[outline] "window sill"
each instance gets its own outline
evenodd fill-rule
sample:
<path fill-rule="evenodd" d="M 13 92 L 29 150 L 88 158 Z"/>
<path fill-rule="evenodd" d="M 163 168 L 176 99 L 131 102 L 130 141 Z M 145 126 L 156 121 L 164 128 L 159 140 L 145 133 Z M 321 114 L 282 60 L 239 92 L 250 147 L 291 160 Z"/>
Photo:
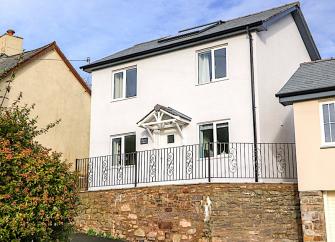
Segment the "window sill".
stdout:
<path fill-rule="evenodd" d="M 112 98 L 111 103 L 122 101 L 136 98 L 138 96 L 132 96 L 134 97 L 123 98 L 113 99 Z"/>
<path fill-rule="evenodd" d="M 198 83 L 197 82 L 196 86 L 201 86 L 214 83 L 225 81 L 229 80 L 228 76 L 227 78 L 216 79 L 210 82 L 200 84 Z"/>
<path fill-rule="evenodd" d="M 325 144 L 327 143 L 323 144 L 320 146 L 320 149 L 324 149 L 335 148 L 335 143 L 333 143 Z"/>

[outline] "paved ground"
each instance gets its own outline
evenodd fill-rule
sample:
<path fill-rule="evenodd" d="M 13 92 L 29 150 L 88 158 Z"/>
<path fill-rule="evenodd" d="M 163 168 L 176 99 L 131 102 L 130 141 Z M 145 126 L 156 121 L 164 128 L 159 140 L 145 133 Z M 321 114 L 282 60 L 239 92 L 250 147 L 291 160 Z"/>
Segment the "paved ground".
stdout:
<path fill-rule="evenodd" d="M 83 234 L 75 234 L 71 236 L 71 242 L 121 242 L 121 240 L 116 240 L 112 239 L 102 238 L 90 236 Z"/>

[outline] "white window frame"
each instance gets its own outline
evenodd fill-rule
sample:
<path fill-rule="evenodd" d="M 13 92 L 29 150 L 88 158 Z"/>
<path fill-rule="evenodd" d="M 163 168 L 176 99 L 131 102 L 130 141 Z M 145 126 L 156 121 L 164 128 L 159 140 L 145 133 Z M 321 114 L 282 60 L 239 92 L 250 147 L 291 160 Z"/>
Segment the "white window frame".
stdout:
<path fill-rule="evenodd" d="M 320 102 L 319 105 L 319 111 L 320 121 L 321 139 L 321 148 L 326 148 L 335 147 L 335 142 L 326 142 L 325 139 L 324 120 L 323 115 L 324 117 L 323 110 L 323 105 L 326 104 L 334 104 L 335 106 L 335 101 L 327 101 L 325 102 Z"/>
<path fill-rule="evenodd" d="M 229 142 L 230 144 L 231 140 L 231 130 L 230 119 L 225 119 L 221 120 L 209 121 L 198 123 L 197 128 L 198 135 L 197 133 L 198 140 L 198 144 L 200 144 L 200 126 L 204 125 L 213 124 L 213 135 L 214 141 L 213 139 L 214 144 L 217 143 L 217 124 L 226 123 L 228 124 Z M 213 148 L 214 156 L 215 157 L 222 156 L 226 156 L 229 154 L 217 154 L 217 145 L 214 145 L 214 150 Z"/>
<path fill-rule="evenodd" d="M 137 71 L 137 66 L 133 66 L 129 67 L 112 71 L 112 84 L 111 82 L 112 101 L 117 101 L 129 99 L 137 97 L 137 86 L 138 81 L 137 74 L 136 75 L 136 95 L 131 97 L 126 97 L 126 74 L 127 70 L 136 69 L 136 73 Z M 122 97 L 118 98 L 114 98 L 114 80 L 115 74 L 120 73 L 122 72 L 123 74 L 123 84 L 122 82 L 123 90 Z"/>
<path fill-rule="evenodd" d="M 196 72 L 197 74 L 196 79 L 196 85 L 204 85 L 221 81 L 228 80 L 228 48 L 227 44 L 223 45 L 204 49 L 196 51 Z M 206 52 L 207 52 L 210 51 L 211 53 L 212 65 L 211 69 L 212 73 L 212 78 L 209 82 L 203 83 L 199 83 L 199 54 Z M 215 78 L 215 60 L 214 51 L 220 49 L 226 49 L 226 76 L 221 78 Z"/>
<path fill-rule="evenodd" d="M 112 148 L 113 143 L 112 140 L 116 138 L 121 138 L 121 155 L 123 155 L 126 153 L 124 152 L 125 146 L 125 136 L 135 135 L 136 138 L 136 132 L 128 132 L 130 133 L 126 133 L 114 135 L 110 135 L 110 151 L 109 153 L 112 157 L 113 155 L 113 146 Z M 124 157 L 121 156 L 121 166 L 123 166 L 125 165 L 125 161 Z M 137 138 L 136 140 L 136 147 L 137 145 Z M 133 166 L 131 165 L 126 165 L 129 166 Z M 115 166 L 114 164 L 113 166 Z"/>

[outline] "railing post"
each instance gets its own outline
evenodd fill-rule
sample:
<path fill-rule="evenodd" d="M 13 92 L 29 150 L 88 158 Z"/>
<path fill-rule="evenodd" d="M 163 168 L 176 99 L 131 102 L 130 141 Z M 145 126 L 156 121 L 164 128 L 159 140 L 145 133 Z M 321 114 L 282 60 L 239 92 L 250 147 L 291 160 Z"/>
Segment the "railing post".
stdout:
<path fill-rule="evenodd" d="M 211 182 L 211 169 L 210 154 L 210 143 L 208 143 L 208 182 Z"/>
<path fill-rule="evenodd" d="M 81 180 L 80 177 L 79 172 L 79 168 L 78 159 L 75 159 L 75 171 L 77 174 L 78 181 L 77 179 L 79 189 L 81 189 L 81 184 L 79 183 L 81 183 L 80 180 Z"/>
<path fill-rule="evenodd" d="M 137 178 L 138 180 L 137 175 L 137 152 L 135 153 L 135 157 L 132 158 L 135 158 L 135 177 L 134 186 L 137 187 L 137 182 L 138 184 Z"/>
<path fill-rule="evenodd" d="M 75 159 L 75 170 L 77 173 L 79 169 L 78 168 L 78 159 Z"/>
<path fill-rule="evenodd" d="M 255 182 L 258 182 L 259 181 L 258 172 L 258 152 L 257 143 L 254 143 L 254 162 L 255 166 L 254 164 L 255 170 Z"/>

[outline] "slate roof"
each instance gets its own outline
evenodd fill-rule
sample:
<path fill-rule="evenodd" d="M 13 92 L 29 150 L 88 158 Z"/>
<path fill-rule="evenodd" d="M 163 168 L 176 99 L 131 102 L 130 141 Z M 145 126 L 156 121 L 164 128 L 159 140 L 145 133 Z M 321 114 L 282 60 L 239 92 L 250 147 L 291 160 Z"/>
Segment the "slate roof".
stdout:
<path fill-rule="evenodd" d="M 195 42 L 201 39 L 207 39 L 215 36 L 243 30 L 248 26 L 253 27 L 261 25 L 277 17 L 282 14 L 299 9 L 299 2 L 295 2 L 260 12 L 237 18 L 225 21 L 217 21 L 217 24 L 212 25 L 212 27 L 206 28 L 201 31 L 180 36 L 180 38 L 174 38 L 168 41 L 171 36 L 166 37 L 150 41 L 135 45 L 129 48 L 125 49 L 81 67 L 84 70 L 89 72 L 95 69 L 95 67 L 101 66 L 107 63 L 117 62 L 122 59 L 126 59 L 135 56 L 143 55 L 149 52 L 157 52 L 162 49 L 166 49 L 182 45 L 186 43 Z M 310 35 L 307 25 L 302 19 L 304 27 L 307 34 Z M 314 54 L 319 60 L 319 53 L 316 49 Z M 310 40 L 307 41 L 313 42 L 312 45 L 316 48 L 314 42 L 309 35 Z M 303 18 L 302 15 L 299 17 Z"/>
<path fill-rule="evenodd" d="M 35 55 L 41 52 L 51 46 L 54 43 L 51 43 L 49 44 L 34 50 L 23 52 L 22 54 L 12 55 L 14 56 L 1 55 L 0 58 L 0 77 L 2 77 L 5 75 L 14 68 L 20 64 L 26 61 L 31 58 Z"/>
<path fill-rule="evenodd" d="M 69 69 L 76 78 L 86 91 L 88 93 L 91 95 L 91 91 L 87 84 L 86 83 L 81 77 L 71 64 L 57 45 L 55 41 L 51 43 L 36 49 L 29 51 L 23 52 L 23 53 L 11 56 L 4 55 L 0 55 L 0 81 L 5 77 L 11 73 L 11 71 L 24 65 L 37 58 L 47 51 L 51 50 L 55 50 L 60 56 Z"/>
<path fill-rule="evenodd" d="M 188 116 L 170 107 L 168 107 L 158 104 L 156 104 L 154 108 L 155 111 L 159 111 L 161 109 L 175 116 L 177 116 L 189 121 L 191 121 L 191 118 Z"/>
<path fill-rule="evenodd" d="M 322 60 L 311 62 L 302 63 L 297 70 L 288 81 L 276 95 L 278 97 L 284 97 L 309 93 L 312 93 L 329 89 L 335 89 L 335 59 L 325 59 Z"/>
<path fill-rule="evenodd" d="M 174 109 L 173 108 L 164 106 L 159 104 L 157 104 L 153 107 L 155 108 L 146 115 L 139 121 L 138 120 L 137 124 L 144 120 L 147 117 L 154 111 L 159 111 L 161 109 L 171 114 L 172 115 L 177 116 L 191 122 L 192 118 Z"/>

